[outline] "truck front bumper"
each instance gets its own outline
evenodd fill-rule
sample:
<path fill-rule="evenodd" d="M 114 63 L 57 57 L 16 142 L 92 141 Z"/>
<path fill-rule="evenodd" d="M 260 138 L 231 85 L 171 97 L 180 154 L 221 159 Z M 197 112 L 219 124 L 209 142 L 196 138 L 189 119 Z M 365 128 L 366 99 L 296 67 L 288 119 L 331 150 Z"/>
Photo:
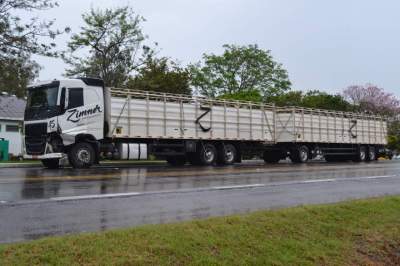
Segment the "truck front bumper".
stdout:
<path fill-rule="evenodd" d="M 48 154 L 38 155 L 32 155 L 24 154 L 24 159 L 40 160 L 49 159 L 59 159 L 63 158 L 64 153 L 46 153 Z"/>

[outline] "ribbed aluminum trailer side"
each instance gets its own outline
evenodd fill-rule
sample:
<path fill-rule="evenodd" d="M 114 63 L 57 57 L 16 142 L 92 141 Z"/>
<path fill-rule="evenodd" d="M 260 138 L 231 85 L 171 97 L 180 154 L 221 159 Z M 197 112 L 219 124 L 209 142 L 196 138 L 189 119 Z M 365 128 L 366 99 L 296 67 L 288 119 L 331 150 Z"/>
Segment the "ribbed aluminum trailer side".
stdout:
<path fill-rule="evenodd" d="M 239 161 L 243 155 L 253 156 L 258 155 L 263 157 L 266 162 L 276 162 L 289 156 L 295 162 L 304 162 L 319 155 L 325 155 L 326 159 L 331 161 L 348 160 L 362 161 L 367 160 L 375 160 L 386 143 L 387 127 L 386 121 L 380 117 L 360 114 L 291 107 L 287 108 L 278 108 L 272 105 L 265 105 L 246 102 L 214 100 L 198 97 L 148 92 L 110 89 L 110 111 L 109 122 L 111 129 L 108 136 L 119 142 L 131 142 L 144 143 L 149 146 L 148 151 L 158 157 L 165 158 L 172 164 L 183 164 L 187 160 L 193 163 L 199 162 L 198 155 L 204 148 L 211 153 L 216 153 L 212 157 L 219 157 L 221 162 L 228 162 L 223 159 L 226 146 L 233 153 L 234 161 Z M 129 146 L 119 146 L 120 153 L 127 154 L 126 150 Z"/>
<path fill-rule="evenodd" d="M 387 122 L 382 117 L 364 114 L 291 107 L 275 108 L 276 126 L 275 140 L 276 144 L 270 149 L 267 149 L 264 159 L 269 162 L 276 162 L 283 158 L 289 156 L 292 161 L 297 162 L 304 162 L 319 155 L 323 155 L 327 161 L 344 161 L 348 160 L 359 161 L 375 161 L 384 151 L 384 147 L 387 143 Z"/>

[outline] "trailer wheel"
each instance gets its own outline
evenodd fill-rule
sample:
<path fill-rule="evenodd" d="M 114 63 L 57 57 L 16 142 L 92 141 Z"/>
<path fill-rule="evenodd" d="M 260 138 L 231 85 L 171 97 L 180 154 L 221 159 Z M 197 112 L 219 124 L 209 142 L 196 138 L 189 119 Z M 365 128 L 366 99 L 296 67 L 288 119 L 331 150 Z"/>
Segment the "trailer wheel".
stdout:
<path fill-rule="evenodd" d="M 301 147 L 294 148 L 290 153 L 290 158 L 292 162 L 297 163 L 306 163 L 309 159 L 309 150 L 307 146 L 299 146 Z"/>
<path fill-rule="evenodd" d="M 200 145 L 200 149 L 199 149 L 197 154 L 196 162 L 201 165 L 210 165 L 214 164 L 217 158 L 217 151 L 214 145 L 207 143 L 208 144 L 204 144 Z"/>
<path fill-rule="evenodd" d="M 357 153 L 355 158 L 354 161 L 358 162 L 362 162 L 366 160 L 367 158 L 367 150 L 365 146 L 361 146 L 357 149 Z"/>
<path fill-rule="evenodd" d="M 167 162 L 172 166 L 181 166 L 185 165 L 187 161 L 185 156 L 170 156 L 166 158 Z"/>
<path fill-rule="evenodd" d="M 68 158 L 71 165 L 75 168 L 81 169 L 84 168 L 90 168 L 93 164 L 95 160 L 96 154 L 95 156 L 95 151 L 92 145 L 86 142 L 78 142 L 71 148 L 68 154 Z"/>
<path fill-rule="evenodd" d="M 263 158 L 266 163 L 270 163 L 273 164 L 278 163 L 281 159 L 280 153 L 272 151 L 264 151 L 263 156 Z"/>
<path fill-rule="evenodd" d="M 366 160 L 369 161 L 373 161 L 377 160 L 377 157 L 375 147 L 369 147 L 368 150 L 368 152 L 366 156 Z"/>
<path fill-rule="evenodd" d="M 58 169 L 60 168 L 59 159 L 45 159 L 41 160 L 41 161 L 44 167 L 48 168 L 49 169 Z"/>
<path fill-rule="evenodd" d="M 224 144 L 226 145 L 221 145 L 219 150 L 218 151 L 218 156 L 217 160 L 218 164 L 223 165 L 229 165 L 233 164 L 236 160 L 237 156 L 237 151 L 235 147 L 231 144 Z"/>

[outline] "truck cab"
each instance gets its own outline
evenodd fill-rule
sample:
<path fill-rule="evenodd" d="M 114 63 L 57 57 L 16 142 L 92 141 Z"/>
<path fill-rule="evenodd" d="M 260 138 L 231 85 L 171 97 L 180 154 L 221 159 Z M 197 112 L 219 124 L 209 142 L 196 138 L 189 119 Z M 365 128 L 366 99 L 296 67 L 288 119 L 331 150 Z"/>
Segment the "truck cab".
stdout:
<path fill-rule="evenodd" d="M 75 79 L 56 80 L 34 84 L 27 88 L 27 102 L 24 120 L 24 131 L 25 151 L 24 158 L 31 159 L 40 159 L 47 168 L 58 168 L 60 159 L 67 154 L 76 153 L 68 158 L 71 164 L 77 167 L 92 164 L 98 159 L 92 157 L 97 153 L 92 151 L 97 149 L 98 142 L 104 138 L 105 120 L 104 99 L 105 91 L 103 81 L 98 79 L 84 78 Z"/>

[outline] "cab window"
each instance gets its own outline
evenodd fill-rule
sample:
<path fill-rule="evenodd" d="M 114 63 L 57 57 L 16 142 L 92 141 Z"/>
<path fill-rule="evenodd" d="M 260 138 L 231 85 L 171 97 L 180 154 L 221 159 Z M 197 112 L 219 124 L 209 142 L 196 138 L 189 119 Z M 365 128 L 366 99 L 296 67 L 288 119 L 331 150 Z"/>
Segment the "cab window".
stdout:
<path fill-rule="evenodd" d="M 69 89 L 68 90 L 68 105 L 67 109 L 71 109 L 79 107 L 84 105 L 83 94 L 83 88 L 71 88 Z"/>

